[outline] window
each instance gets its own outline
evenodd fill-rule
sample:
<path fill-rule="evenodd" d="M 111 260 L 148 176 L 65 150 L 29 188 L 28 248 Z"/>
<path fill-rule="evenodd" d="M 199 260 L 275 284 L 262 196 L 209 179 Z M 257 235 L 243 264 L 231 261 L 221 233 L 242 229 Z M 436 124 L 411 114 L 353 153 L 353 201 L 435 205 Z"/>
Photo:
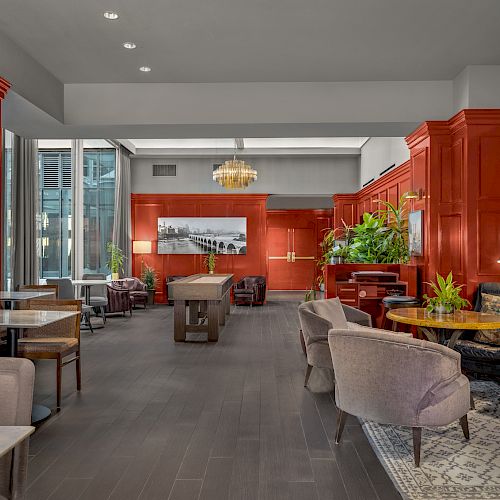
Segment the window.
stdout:
<path fill-rule="evenodd" d="M 71 150 L 39 150 L 40 218 L 40 278 L 61 277 L 71 277 L 71 243 L 72 237 L 71 233 L 72 175 Z"/>
<path fill-rule="evenodd" d="M 84 245 L 84 272 L 98 272 L 108 274 L 109 270 L 106 265 L 107 257 L 107 243 L 112 240 L 114 216 L 114 209 L 116 162 L 116 149 L 108 146 L 102 148 L 86 147 L 88 142 L 84 142 L 83 159 L 83 181 Z"/>
<path fill-rule="evenodd" d="M 3 193 L 3 211 L 5 218 L 5 222 L 3 226 L 3 269 L 4 289 L 10 289 L 11 277 L 12 219 L 12 179 L 13 157 L 14 134 L 7 130 L 3 130 L 3 184 L 4 188 Z"/>

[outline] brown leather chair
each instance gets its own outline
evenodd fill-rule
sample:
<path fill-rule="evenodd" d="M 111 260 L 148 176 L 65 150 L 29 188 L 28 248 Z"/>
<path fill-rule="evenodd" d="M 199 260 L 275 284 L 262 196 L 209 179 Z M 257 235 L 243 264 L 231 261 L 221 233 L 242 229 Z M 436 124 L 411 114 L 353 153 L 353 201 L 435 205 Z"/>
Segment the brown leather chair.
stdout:
<path fill-rule="evenodd" d="M 80 317 L 82 304 L 80 300 L 38 300 L 29 301 L 28 309 L 44 311 L 74 311 L 80 313 L 66 319 L 35 329 L 27 329 L 23 338 L 19 339 L 18 346 L 18 356 L 30 359 L 54 359 L 57 363 L 56 371 L 57 377 L 57 411 L 61 408 L 62 368 L 72 362 L 76 362 L 77 391 L 81 389 L 80 337 Z M 70 360 L 64 359 L 73 354 Z"/>
<path fill-rule="evenodd" d="M 121 282 L 117 282 L 107 285 L 107 293 L 108 303 L 105 309 L 105 313 L 107 314 L 122 313 L 125 317 L 125 312 L 129 312 L 132 317 L 132 302 L 129 290 L 122 286 Z"/>
<path fill-rule="evenodd" d="M 234 301 L 235 305 L 244 303 L 252 305 L 259 304 L 264 304 L 266 295 L 266 278 L 263 276 L 246 276 L 234 285 Z"/>
<path fill-rule="evenodd" d="M 33 363 L 25 359 L 11 358 L 0 358 L 0 426 L 31 426 L 31 417 L 35 369 Z M 0 457 L 0 499 L 19 499 L 24 498 L 24 491 L 27 480 L 27 474 L 29 439 L 26 439 L 15 447 L 13 452 Z"/>
<path fill-rule="evenodd" d="M 148 298 L 148 293 L 145 285 L 139 278 L 133 277 L 129 278 L 122 282 L 122 288 L 128 290 L 132 308 L 135 308 L 135 305 L 142 304 L 146 310 Z"/>

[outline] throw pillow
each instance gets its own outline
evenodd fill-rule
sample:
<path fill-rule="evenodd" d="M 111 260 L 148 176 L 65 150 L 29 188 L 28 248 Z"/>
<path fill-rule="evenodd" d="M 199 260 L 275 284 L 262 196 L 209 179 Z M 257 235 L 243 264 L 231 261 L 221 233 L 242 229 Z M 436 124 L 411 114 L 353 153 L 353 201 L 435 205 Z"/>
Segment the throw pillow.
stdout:
<path fill-rule="evenodd" d="M 482 312 L 492 314 L 500 315 L 500 296 L 482 293 Z M 500 345 L 500 329 L 496 329 L 492 330 L 479 330 L 475 335 L 474 340 L 487 343 L 496 345 Z"/>
<path fill-rule="evenodd" d="M 343 310 L 342 305 L 338 297 L 337 298 L 320 300 L 313 301 L 313 306 L 315 313 L 327 320 L 331 323 L 333 329 L 348 329 L 347 321 Z"/>

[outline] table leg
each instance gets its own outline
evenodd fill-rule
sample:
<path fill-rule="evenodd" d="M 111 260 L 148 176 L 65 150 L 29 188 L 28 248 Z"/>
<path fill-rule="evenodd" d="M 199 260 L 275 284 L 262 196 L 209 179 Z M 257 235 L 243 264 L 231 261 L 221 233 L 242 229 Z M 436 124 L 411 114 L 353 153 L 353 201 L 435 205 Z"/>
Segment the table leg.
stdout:
<path fill-rule="evenodd" d="M 392 325 L 392 330 L 393 332 L 397 332 L 398 330 L 398 324 L 397 322 L 393 320 Z"/>
<path fill-rule="evenodd" d="M 449 341 L 448 342 L 448 347 L 451 349 L 453 349 L 456 343 L 459 339 L 463 332 L 463 330 L 455 330 L 451 336 Z"/>
<path fill-rule="evenodd" d="M 85 303 L 88 305 L 90 305 L 90 286 L 85 286 L 84 284 L 85 294 Z"/>
<path fill-rule="evenodd" d="M 438 343 L 438 337 L 437 335 L 432 328 L 429 328 L 418 326 L 418 331 L 422 333 L 427 339 L 429 341 L 433 342 Z"/>
<path fill-rule="evenodd" d="M 199 321 L 199 308 L 200 302 L 196 300 L 190 300 L 189 303 L 189 324 L 194 325 L 198 325 Z"/>
<path fill-rule="evenodd" d="M 231 294 L 229 289 L 225 295 L 224 304 L 225 302 L 225 313 L 228 315 L 230 315 L 230 310 L 231 302 L 230 300 Z"/>
<path fill-rule="evenodd" d="M 19 333 L 19 329 L 15 328 L 8 328 L 7 331 L 7 349 L 10 357 L 17 357 L 18 353 L 18 345 Z"/>
<path fill-rule="evenodd" d="M 174 340 L 177 342 L 185 342 L 186 338 L 186 300 L 174 300 Z"/>
<path fill-rule="evenodd" d="M 208 300 L 208 342 L 214 342 L 218 341 L 219 327 L 219 301 L 215 300 Z"/>
<path fill-rule="evenodd" d="M 225 326 L 225 315 L 226 317 L 225 308 L 225 303 L 223 298 L 219 303 L 218 307 L 219 311 L 219 324 L 223 326 L 224 324 Z"/>

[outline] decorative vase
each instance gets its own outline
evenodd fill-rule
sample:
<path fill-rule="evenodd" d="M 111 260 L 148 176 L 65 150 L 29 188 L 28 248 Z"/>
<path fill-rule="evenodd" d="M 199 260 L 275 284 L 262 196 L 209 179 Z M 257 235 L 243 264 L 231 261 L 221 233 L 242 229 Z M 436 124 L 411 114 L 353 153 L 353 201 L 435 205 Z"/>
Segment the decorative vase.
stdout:
<path fill-rule="evenodd" d="M 155 289 L 148 289 L 147 291 L 148 295 L 147 302 L 148 305 L 154 305 L 155 303 L 155 293 L 156 293 Z"/>
<path fill-rule="evenodd" d="M 209 270 L 209 274 L 214 274 L 214 270 Z"/>
<path fill-rule="evenodd" d="M 111 274 L 112 280 L 118 280 L 119 278 L 119 273 L 113 273 Z"/>
<path fill-rule="evenodd" d="M 454 309 L 453 308 L 450 312 L 444 305 L 437 305 L 434 311 L 435 314 L 441 314 L 439 315 L 448 314 L 452 314 L 454 313 Z"/>

